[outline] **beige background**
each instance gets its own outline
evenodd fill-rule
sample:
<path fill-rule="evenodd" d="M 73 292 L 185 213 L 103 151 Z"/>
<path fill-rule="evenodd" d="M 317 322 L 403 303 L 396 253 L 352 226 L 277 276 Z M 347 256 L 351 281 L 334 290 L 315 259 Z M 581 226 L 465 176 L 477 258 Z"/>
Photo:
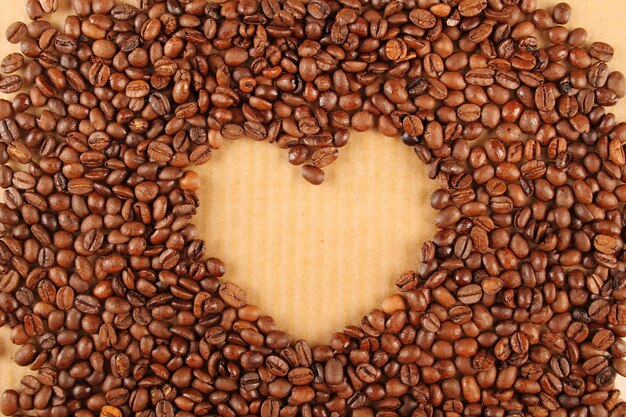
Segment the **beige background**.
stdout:
<path fill-rule="evenodd" d="M 433 213 L 428 204 L 429 194 L 437 186 L 424 175 L 424 168 L 414 154 L 398 140 L 389 139 L 373 133 L 354 135 L 347 147 L 342 149 L 339 160 L 327 169 L 327 182 L 316 188 L 300 178 L 299 169 L 288 164 L 285 151 L 273 145 L 245 140 L 225 143 L 210 162 L 199 170 L 204 180 L 200 194 L 201 206 L 195 221 L 207 243 L 209 255 L 221 258 L 227 265 L 226 279 L 237 283 L 247 291 L 249 300 L 274 317 L 280 326 L 297 338 L 304 338 L 315 343 L 322 343 L 345 325 L 357 323 L 361 316 L 379 305 L 386 296 L 394 292 L 393 282 L 400 272 L 418 267 L 418 252 L 422 242 L 433 234 Z M 626 71 L 626 43 L 623 39 L 626 4 L 621 0 L 570 0 L 574 10 L 571 27 L 582 26 L 589 31 L 591 40 L 601 40 L 614 44 L 617 53 L 611 68 Z M 18 386 L 20 376 L 27 371 L 12 364 L 11 356 L 15 349 L 9 339 L 9 328 L 0 329 L 0 390 Z M 0 33 L 15 20 L 27 21 L 23 8 L 25 0 L 1 0 Z M 0 37 L 0 55 L 19 50 Z M 613 109 L 622 119 L 626 112 L 626 106 L 622 105 Z M 540 6 L 547 7 L 557 1 L 540 1 Z"/>

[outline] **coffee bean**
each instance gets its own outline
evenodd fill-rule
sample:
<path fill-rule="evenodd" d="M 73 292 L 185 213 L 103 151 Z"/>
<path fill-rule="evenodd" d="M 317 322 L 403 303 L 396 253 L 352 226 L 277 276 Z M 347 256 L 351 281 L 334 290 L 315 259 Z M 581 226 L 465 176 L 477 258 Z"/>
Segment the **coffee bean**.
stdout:
<path fill-rule="evenodd" d="M 101 409 L 100 413 L 100 417 L 120 417 L 123 415 L 122 414 L 121 410 L 113 406 L 105 405 Z"/>
<path fill-rule="evenodd" d="M 101 310 L 100 304 L 97 299 L 91 296 L 87 295 L 81 295 L 76 296 L 75 302 L 75 306 L 80 312 L 88 314 L 98 314 Z"/>
<path fill-rule="evenodd" d="M 149 101 L 150 104 L 156 113 L 161 116 L 165 116 L 170 113 L 170 103 L 167 97 L 160 92 L 156 92 L 150 96 Z"/>
<path fill-rule="evenodd" d="M 4 58 L 0 64 L 0 69 L 6 74 L 10 74 L 18 70 L 23 67 L 24 61 L 24 56 L 19 53 L 13 53 L 8 55 Z"/>
<path fill-rule="evenodd" d="M 211 147 L 207 144 L 198 146 L 193 150 L 189 156 L 190 161 L 196 165 L 200 165 L 206 163 L 211 159 L 212 155 Z"/>
<path fill-rule="evenodd" d="M 226 340 L 227 334 L 223 328 L 219 327 L 215 327 L 208 329 L 205 335 L 205 339 L 209 344 L 214 345 L 218 345 L 222 343 Z"/>
<path fill-rule="evenodd" d="M 160 163 L 165 163 L 171 160 L 174 153 L 170 147 L 166 143 L 157 141 L 152 141 L 148 147 L 147 152 L 149 157 L 154 161 Z"/>
<path fill-rule="evenodd" d="M 221 285 L 219 289 L 219 293 L 223 300 L 228 304 L 235 307 L 243 307 L 246 303 L 246 293 L 240 288 L 232 283 L 228 282 Z"/>
<path fill-rule="evenodd" d="M 426 10 L 420 9 L 416 9 L 411 11 L 409 15 L 409 19 L 418 27 L 422 29 L 429 29 L 435 26 L 437 20 L 435 16 L 430 12 Z"/>
<path fill-rule="evenodd" d="M 597 332 L 592 339 L 592 343 L 596 348 L 600 349 L 605 350 L 611 347 L 615 341 L 615 337 L 612 331 L 604 329 Z"/>
<path fill-rule="evenodd" d="M 410 115 L 405 117 L 403 121 L 403 128 L 405 133 L 410 136 L 414 137 L 422 135 L 424 131 L 424 127 L 422 121 L 416 116 Z"/>
<path fill-rule="evenodd" d="M 16 22 L 8 26 L 6 30 L 5 36 L 8 41 L 13 44 L 19 43 L 27 37 L 28 33 L 28 29 L 26 25 L 22 22 Z"/>
<path fill-rule="evenodd" d="M 367 363 L 362 363 L 356 366 L 356 374 L 358 378 L 362 381 L 366 383 L 371 383 L 377 380 L 381 375 L 380 371 L 371 364 Z"/>
<path fill-rule="evenodd" d="M 422 325 L 425 330 L 432 333 L 436 333 L 441 328 L 441 324 L 440 321 L 436 315 L 431 313 L 426 313 L 422 318 Z"/>
<path fill-rule="evenodd" d="M 148 95 L 150 88 L 147 82 L 140 80 L 135 80 L 128 83 L 126 87 L 125 94 L 130 98 L 142 98 Z"/>
<path fill-rule="evenodd" d="M 35 178 L 31 175 L 22 171 L 20 171 L 13 174 L 12 182 L 13 186 L 20 190 L 30 190 L 34 188 L 36 184 Z"/>
<path fill-rule="evenodd" d="M 313 363 L 312 351 L 311 348 L 307 342 L 303 340 L 300 340 L 295 343 L 294 347 L 298 361 L 301 366 L 311 366 Z"/>
<path fill-rule="evenodd" d="M 457 298 L 458 296 L 459 301 L 465 304 L 474 304 L 480 301 L 483 295 L 483 292 L 481 287 L 475 284 L 470 284 L 459 289 L 457 293 Z"/>
<path fill-rule="evenodd" d="M 318 167 L 311 165 L 305 165 L 302 169 L 302 176 L 310 183 L 314 185 L 319 185 L 324 181 L 325 177 L 324 171 L 323 171 Z"/>
<path fill-rule="evenodd" d="M 342 382 L 343 376 L 343 364 L 337 359 L 332 358 L 328 361 L 325 366 L 324 371 L 324 377 L 327 383 L 331 385 L 336 385 Z"/>
<path fill-rule="evenodd" d="M 56 295 L 56 303 L 59 308 L 66 311 L 72 308 L 74 303 L 75 298 L 75 294 L 73 288 L 69 286 L 64 286 L 59 289 Z"/>
<path fill-rule="evenodd" d="M 245 133 L 244 128 L 241 126 L 234 124 L 227 124 L 221 129 L 221 133 L 225 138 L 230 139 L 239 139 L 243 137 Z"/>
<path fill-rule="evenodd" d="M 408 47 L 404 41 L 400 39 L 392 39 L 387 42 L 385 49 L 385 52 L 388 58 L 393 61 L 403 60 L 408 54 Z"/>
<path fill-rule="evenodd" d="M 32 156 L 31 152 L 22 142 L 14 141 L 7 146 L 6 152 L 12 160 L 21 164 L 27 164 L 31 162 Z"/>
<path fill-rule="evenodd" d="M 491 69 L 486 68 L 484 69 L 473 69 L 469 71 L 465 74 L 465 79 L 468 84 L 476 86 L 490 86 L 494 83 L 495 79 L 495 72 Z"/>
<path fill-rule="evenodd" d="M 57 10 L 58 6 L 58 0 L 39 0 L 39 3 L 42 9 L 45 13 L 53 13 Z"/>
<path fill-rule="evenodd" d="M 19 401 L 19 397 L 17 392 L 13 390 L 5 390 L 2 394 L 0 398 L 0 411 L 5 415 L 13 415 L 17 413 L 20 409 Z"/>
<path fill-rule="evenodd" d="M 319 149 L 311 155 L 311 160 L 314 166 L 318 168 L 322 168 L 328 165 L 336 160 L 338 156 L 338 152 L 337 148 L 333 147 L 325 147 Z"/>
<path fill-rule="evenodd" d="M 607 81 L 606 86 L 616 94 L 620 98 L 624 96 L 626 88 L 626 82 L 623 75 L 618 72 L 612 72 L 608 77 Z"/>
<path fill-rule="evenodd" d="M 312 371 L 308 368 L 293 368 L 288 374 L 288 378 L 290 383 L 294 385 L 307 385 L 314 380 L 314 375 Z"/>
<path fill-rule="evenodd" d="M 487 0 L 462 0 L 459 5 L 458 10 L 461 16 L 468 17 L 475 16 L 482 12 L 486 8 L 487 4 Z"/>
<path fill-rule="evenodd" d="M 275 376 L 280 377 L 286 376 L 289 370 L 289 366 L 287 362 L 280 357 L 271 355 L 267 357 L 266 362 L 267 367 L 270 373 Z"/>
<path fill-rule="evenodd" d="M 300 165 L 304 163 L 309 157 L 309 153 L 310 151 L 308 147 L 303 145 L 296 145 L 291 147 L 288 154 L 289 162 L 294 165 Z"/>
<path fill-rule="evenodd" d="M 554 18 L 554 21 L 559 24 L 565 24 L 569 22 L 571 15 L 571 6 L 566 3 L 558 3 L 553 9 L 552 13 Z"/>
<path fill-rule="evenodd" d="M 263 417 L 279 417 L 280 404 L 278 400 L 274 399 L 267 399 L 262 403 L 260 411 L 260 415 Z"/>
<path fill-rule="evenodd" d="M 5 93 L 12 93 L 17 91 L 21 89 L 23 84 L 23 80 L 20 76 L 16 75 L 11 75 L 0 79 L 0 92 Z"/>

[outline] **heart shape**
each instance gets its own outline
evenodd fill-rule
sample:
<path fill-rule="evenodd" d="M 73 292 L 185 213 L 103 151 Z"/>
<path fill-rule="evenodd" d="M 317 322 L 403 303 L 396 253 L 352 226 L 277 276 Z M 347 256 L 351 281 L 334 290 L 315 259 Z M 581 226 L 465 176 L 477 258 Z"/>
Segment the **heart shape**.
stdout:
<path fill-rule="evenodd" d="M 205 184 L 198 192 L 199 206 L 194 221 L 212 256 L 220 258 L 226 265 L 227 273 L 224 278 L 246 290 L 250 302 L 275 319 L 279 327 L 298 339 L 305 339 L 315 345 L 327 343 L 333 332 L 357 321 L 374 306 L 380 305 L 386 296 L 396 292 L 395 279 L 404 272 L 419 267 L 419 249 L 436 231 L 433 223 L 436 213 L 429 205 L 430 195 L 438 185 L 428 178 L 422 164 L 409 149 L 399 141 L 391 141 L 374 132 L 362 133 L 352 132 L 352 142 L 333 165 L 323 186 L 315 187 L 303 183 L 296 170 L 284 162 L 284 153 L 263 143 L 246 140 L 225 142 L 209 163 L 195 168 Z"/>

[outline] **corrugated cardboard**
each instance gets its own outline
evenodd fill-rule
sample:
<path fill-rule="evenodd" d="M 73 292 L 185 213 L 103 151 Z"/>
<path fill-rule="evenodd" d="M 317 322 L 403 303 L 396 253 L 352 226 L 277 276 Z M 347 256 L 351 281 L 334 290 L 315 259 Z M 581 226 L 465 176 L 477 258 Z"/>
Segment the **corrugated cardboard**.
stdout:
<path fill-rule="evenodd" d="M 322 343 L 346 325 L 357 323 L 362 315 L 379 306 L 384 298 L 394 292 L 393 281 L 404 270 L 417 268 L 420 245 L 434 232 L 434 213 L 429 204 L 429 194 L 437 186 L 426 177 L 424 168 L 412 151 L 397 139 L 386 138 L 374 132 L 354 135 L 335 163 L 327 169 L 327 181 L 320 187 L 311 186 L 300 177 L 299 168 L 288 165 L 286 152 L 273 145 L 245 140 L 225 143 L 208 164 L 198 169 L 203 179 L 200 210 L 194 220 L 208 246 L 207 255 L 222 258 L 227 268 L 226 279 L 236 283 L 246 290 L 250 301 L 275 318 L 279 327 L 288 331 L 296 338 L 304 338 L 315 343 Z M 588 30 L 591 40 L 607 41 L 615 46 L 616 57 L 609 67 L 626 71 L 626 42 L 623 37 L 626 4 L 621 0 L 570 0 L 574 10 L 571 27 L 582 26 Z M 0 390 L 18 386 L 19 378 L 28 371 L 13 365 L 11 357 L 15 349 L 10 342 L 7 327 L 0 329 Z M 1 33 L 15 19 L 27 21 L 23 10 L 24 0 L 3 0 L 0 21 Z M 2 55 L 19 49 L 2 39 L 0 45 Z M 613 109 L 624 120 L 626 105 Z M 557 3 L 539 0 L 541 6 Z M 626 387 L 621 379 L 617 385 Z"/>

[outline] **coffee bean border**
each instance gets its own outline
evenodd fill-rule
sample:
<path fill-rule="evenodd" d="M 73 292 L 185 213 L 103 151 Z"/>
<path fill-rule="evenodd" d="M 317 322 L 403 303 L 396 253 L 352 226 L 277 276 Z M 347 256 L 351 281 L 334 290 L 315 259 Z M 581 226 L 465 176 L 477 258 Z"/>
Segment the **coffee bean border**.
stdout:
<path fill-rule="evenodd" d="M 208 3 L 204 0 L 143 1 L 137 7 L 106 0 L 73 0 L 74 13 L 59 30 L 41 19 L 58 8 L 57 0 L 26 0 L 27 13 L 35 22 L 10 25 L 6 37 L 22 49 L 1 61 L 0 92 L 13 93 L 27 86 L 28 92 L 0 102 L 0 186 L 6 189 L 0 209 L 0 323 L 11 326 L 11 341 L 20 346 L 13 360 L 36 371 L 0 397 L 0 410 L 8 416 L 33 410 L 40 417 L 204 416 L 320 417 L 541 416 L 625 416 L 626 408 L 613 384 L 617 373 L 626 374 L 623 231 L 626 126 L 605 110 L 626 93 L 624 76 L 607 68 L 614 48 L 598 41 L 588 45 L 584 29 L 566 29 L 572 9 L 562 2 L 550 12 L 536 8 L 535 0 L 245 0 Z M 221 279 L 225 268 L 218 259 L 205 259 L 206 248 L 193 224 L 200 178 L 188 167 L 205 163 L 225 139 L 251 138 L 270 141 L 288 150 L 290 163 L 301 166 L 304 178 L 315 185 L 324 181 L 323 167 L 333 162 L 349 138 L 349 128 L 362 132 L 374 128 L 411 146 L 441 187 L 431 197 L 439 232 L 422 247 L 419 270 L 402 275 L 396 283 L 402 294 L 391 295 L 358 324 L 333 335 L 328 345 L 312 347 L 302 340 L 294 342 L 255 306 L 246 305 L 244 290 Z"/>

